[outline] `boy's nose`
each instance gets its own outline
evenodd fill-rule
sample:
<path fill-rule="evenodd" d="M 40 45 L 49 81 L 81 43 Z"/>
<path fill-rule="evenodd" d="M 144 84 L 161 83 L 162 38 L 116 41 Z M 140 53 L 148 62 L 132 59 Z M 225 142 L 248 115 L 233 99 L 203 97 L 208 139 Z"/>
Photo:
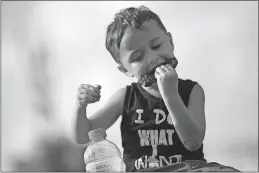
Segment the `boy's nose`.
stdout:
<path fill-rule="evenodd" d="M 160 64 L 166 61 L 164 58 L 158 57 L 154 59 L 150 59 L 152 60 L 148 61 L 148 64 L 152 65 L 151 64 L 153 65 L 154 63 L 155 66 Z"/>
<path fill-rule="evenodd" d="M 153 73 L 156 67 L 158 67 L 158 66 L 166 61 L 165 59 L 161 58 L 158 57 L 158 58 L 153 59 L 149 61 L 148 62 L 149 66 L 148 64 L 149 70 L 147 70 L 151 73 Z"/>

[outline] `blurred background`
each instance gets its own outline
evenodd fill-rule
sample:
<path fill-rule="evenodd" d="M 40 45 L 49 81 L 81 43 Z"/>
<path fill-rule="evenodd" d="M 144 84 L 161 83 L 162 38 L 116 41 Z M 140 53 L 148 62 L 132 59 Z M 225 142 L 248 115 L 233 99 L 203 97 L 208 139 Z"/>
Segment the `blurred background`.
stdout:
<path fill-rule="evenodd" d="M 1 89 L 2 97 L 1 113 L 2 117 L 1 152 L 2 171 L 84 171 L 83 155 L 84 149 L 74 144 L 73 139 L 73 131 L 75 119 L 77 88 L 83 83 L 102 85 L 102 101 L 88 107 L 88 116 L 99 109 L 117 89 L 134 81 L 118 71 L 115 63 L 105 47 L 105 36 L 106 28 L 112 20 L 115 13 L 122 8 L 133 6 L 145 5 L 158 14 L 166 27 L 172 34 L 175 47 L 175 54 L 179 62 L 177 71 L 180 78 L 196 80 L 203 86 L 206 96 L 206 112 L 207 130 L 204 142 L 204 150 L 207 160 L 231 166 L 244 171 L 258 171 L 258 39 L 258 2 L 225 2 L 221 1 L 197 2 L 157 2 L 142 1 L 128 2 L 89 2 L 85 1 L 69 2 L 26 2 L 4 1 L 2 5 L 2 36 L 1 73 L 2 85 Z M 121 119 L 116 122 L 108 131 L 108 139 L 117 144 L 122 151 L 119 127 Z"/>

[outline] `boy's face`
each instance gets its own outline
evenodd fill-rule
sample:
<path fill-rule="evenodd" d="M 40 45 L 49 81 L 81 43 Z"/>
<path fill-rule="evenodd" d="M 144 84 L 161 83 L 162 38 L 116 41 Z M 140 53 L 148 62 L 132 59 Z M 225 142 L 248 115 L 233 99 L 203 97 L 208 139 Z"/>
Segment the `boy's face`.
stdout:
<path fill-rule="evenodd" d="M 122 72 L 126 73 L 131 76 L 135 76 L 137 79 L 141 74 L 145 74 L 151 71 L 153 68 L 169 59 L 174 57 L 174 48 L 171 37 L 170 33 L 165 33 L 158 25 L 155 21 L 151 20 L 152 21 L 144 23 L 143 29 L 131 30 L 133 29 L 127 28 L 121 42 L 119 53 L 121 64 L 119 68 Z"/>

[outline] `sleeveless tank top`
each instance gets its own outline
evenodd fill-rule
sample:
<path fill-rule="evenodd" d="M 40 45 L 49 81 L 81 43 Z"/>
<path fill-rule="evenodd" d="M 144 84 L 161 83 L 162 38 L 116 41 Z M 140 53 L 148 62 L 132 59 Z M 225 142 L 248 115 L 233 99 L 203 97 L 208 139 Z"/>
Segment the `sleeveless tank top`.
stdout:
<path fill-rule="evenodd" d="M 123 151 L 123 156 L 126 166 L 126 171 L 136 171 L 147 168 L 164 166 L 186 160 L 204 160 L 203 145 L 196 151 L 191 152 L 184 147 L 172 123 L 172 120 L 164 103 L 163 99 L 155 97 L 144 90 L 139 83 L 133 83 L 128 85 L 125 97 L 121 125 L 121 132 Z M 186 107 L 188 106 L 189 97 L 192 89 L 197 82 L 179 79 L 178 86 L 178 91 Z"/>

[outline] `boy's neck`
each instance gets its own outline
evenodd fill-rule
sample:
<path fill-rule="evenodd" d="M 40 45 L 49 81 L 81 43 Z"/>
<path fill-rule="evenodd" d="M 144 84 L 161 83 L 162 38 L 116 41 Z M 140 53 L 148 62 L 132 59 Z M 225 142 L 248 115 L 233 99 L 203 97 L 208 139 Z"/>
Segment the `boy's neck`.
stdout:
<path fill-rule="evenodd" d="M 158 98 L 162 98 L 162 97 L 159 91 L 157 84 L 153 84 L 152 86 L 148 87 L 142 86 L 143 89 L 147 92 L 153 96 Z"/>

